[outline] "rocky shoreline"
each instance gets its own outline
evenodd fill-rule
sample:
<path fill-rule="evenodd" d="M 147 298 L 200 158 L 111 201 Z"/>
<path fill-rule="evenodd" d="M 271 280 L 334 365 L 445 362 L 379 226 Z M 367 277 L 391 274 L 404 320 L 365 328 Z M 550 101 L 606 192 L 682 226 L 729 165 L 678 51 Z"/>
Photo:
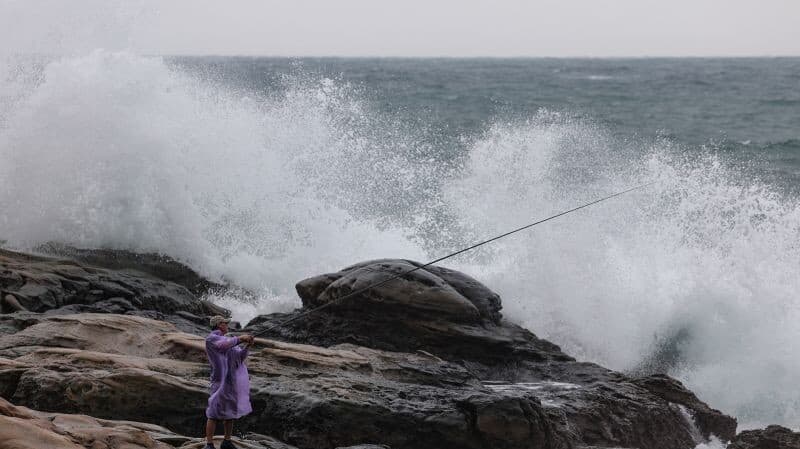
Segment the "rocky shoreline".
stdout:
<path fill-rule="evenodd" d="M 414 266 L 415 262 L 389 259 L 365 262 L 298 282 L 297 290 L 304 307 L 290 313 L 258 316 L 242 330 L 262 334 L 249 359 L 253 413 L 237 422 L 240 448 L 301 448 L 378 447 L 427 449 L 516 448 L 692 448 L 712 437 L 731 442 L 729 448 L 800 448 L 798 434 L 777 426 L 736 434 L 736 420 L 708 406 L 676 380 L 661 374 L 633 377 L 572 358 L 555 345 L 502 317 L 500 297 L 471 277 L 446 268 L 429 267 L 306 316 L 301 313 Z M 50 244 L 42 256 L 0 250 L 0 405 L 0 440 L 16 448 L 200 448 L 209 373 L 202 344 L 209 316 L 228 312 L 200 298 L 205 290 L 218 287 L 169 258 L 116 251 L 85 251 Z"/>

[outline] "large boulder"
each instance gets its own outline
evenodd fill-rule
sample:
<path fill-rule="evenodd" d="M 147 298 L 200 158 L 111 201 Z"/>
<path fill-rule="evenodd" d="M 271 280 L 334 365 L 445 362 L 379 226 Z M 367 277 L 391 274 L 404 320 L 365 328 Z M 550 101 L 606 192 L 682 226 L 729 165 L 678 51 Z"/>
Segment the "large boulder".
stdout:
<path fill-rule="evenodd" d="M 693 447 L 700 442 L 694 437 L 709 438 L 712 434 L 729 441 L 734 436 L 736 423 L 732 418 L 712 409 L 671 378 L 632 378 L 590 363 L 580 363 L 561 351 L 559 347 L 502 318 L 500 297 L 473 278 L 446 268 L 428 267 L 342 300 L 336 300 L 375 283 L 384 281 L 421 265 L 414 261 L 384 259 L 366 262 L 299 282 L 296 287 L 305 307 L 292 313 L 259 316 L 247 325 L 252 332 L 287 341 L 330 347 L 345 344 L 354 344 L 387 351 L 426 353 L 463 367 L 495 392 L 517 397 L 535 396 L 556 428 L 576 444 L 606 446 L 662 448 Z M 501 433 L 509 435 L 514 433 L 505 428 Z"/>
<path fill-rule="evenodd" d="M 381 259 L 361 263 L 345 268 L 337 273 L 325 274 L 301 281 L 295 286 L 304 306 L 313 308 L 328 304 L 336 308 L 354 310 L 360 313 L 374 309 L 382 313 L 392 309 L 400 314 L 425 318 L 446 317 L 450 321 L 477 322 L 482 320 L 499 321 L 501 305 L 499 296 L 472 278 L 462 273 L 444 268 L 432 266 L 422 268 L 422 263 L 406 260 Z M 375 284 L 379 285 L 355 295 L 347 296 Z M 395 276 L 401 276 L 396 279 L 388 281 Z"/>
<path fill-rule="evenodd" d="M 468 363 L 481 362 L 472 368 L 480 370 L 507 372 L 508 365 L 525 359 L 569 361 L 574 359 L 562 352 L 557 345 L 538 338 L 530 331 L 502 319 L 500 296 L 469 276 L 446 268 L 430 266 L 342 300 L 336 299 L 421 266 L 417 261 L 381 259 L 353 265 L 339 272 L 326 274 L 300 281 L 296 287 L 305 307 L 292 313 L 258 316 L 247 325 L 254 332 L 281 339 L 323 346 L 346 343 L 399 352 L 427 351 L 447 360 Z M 308 313 L 317 307 L 322 311 Z"/>

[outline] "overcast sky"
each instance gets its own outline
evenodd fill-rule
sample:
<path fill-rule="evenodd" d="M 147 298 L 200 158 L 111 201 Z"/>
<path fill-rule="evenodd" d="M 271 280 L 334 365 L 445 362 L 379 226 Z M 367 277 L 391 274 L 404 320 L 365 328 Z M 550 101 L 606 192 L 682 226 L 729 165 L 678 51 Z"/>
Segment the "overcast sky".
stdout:
<path fill-rule="evenodd" d="M 800 0 L 465 0 L 227 0 L 0 0 L 0 47 L 37 50 L 103 48 L 129 47 L 146 53 L 301 56 L 705 56 L 800 55 Z"/>
<path fill-rule="evenodd" d="M 159 12 L 136 39 L 137 43 L 152 52 L 165 53 L 274 55 L 411 56 L 605 56 L 800 55 L 800 0 L 504 0 L 404 0 L 400 1 L 360 0 L 210 1 L 182 0 L 161 2 Z"/>

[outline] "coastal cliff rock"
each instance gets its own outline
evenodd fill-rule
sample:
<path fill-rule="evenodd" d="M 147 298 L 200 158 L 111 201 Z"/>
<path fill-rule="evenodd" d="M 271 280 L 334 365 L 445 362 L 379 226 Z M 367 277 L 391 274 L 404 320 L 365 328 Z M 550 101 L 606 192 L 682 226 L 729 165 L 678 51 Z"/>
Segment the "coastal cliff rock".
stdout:
<path fill-rule="evenodd" d="M 0 249 L 0 313 L 32 312 L 50 315 L 82 313 L 87 312 L 131 314 L 172 322 L 184 330 L 195 333 L 204 333 L 207 328 L 206 315 L 227 314 L 225 310 L 198 298 L 184 286 L 133 269 L 111 270 L 83 264 L 73 260 L 55 257 L 30 255 Z"/>
<path fill-rule="evenodd" d="M 139 422 L 100 419 L 85 415 L 58 413 L 48 413 L 14 405 L 0 397 L 0 447 L 11 449 L 172 449 L 202 449 L 206 440 L 177 434 L 161 426 Z M 270 437 L 257 434 L 249 434 L 244 438 L 234 438 L 235 444 L 242 449 L 298 449 Z M 215 442 L 217 448 L 223 437 L 218 437 Z"/>
<path fill-rule="evenodd" d="M 602 447 L 668 449 L 692 448 L 713 434 L 727 441 L 734 437 L 735 420 L 709 407 L 675 380 L 665 376 L 629 377 L 594 364 L 575 361 L 557 346 L 502 318 L 500 297 L 470 276 L 440 267 L 429 267 L 344 301 L 332 303 L 336 298 L 419 265 L 408 260 L 384 260 L 359 263 L 340 272 L 310 278 L 297 284 L 304 308 L 291 313 L 260 316 L 247 325 L 250 332 L 266 331 L 248 357 L 253 413 L 237 422 L 237 432 L 248 432 L 245 447 L 328 449 L 353 446 L 428 449 L 548 449 Z M 203 342 L 208 315 L 226 312 L 197 298 L 188 288 L 139 270 L 98 268 L 78 261 L 1 251 L 0 288 L 7 297 L 0 319 L 0 396 L 18 405 L 48 413 L 92 415 L 91 419 L 157 423 L 177 435 L 196 435 L 202 431 L 209 375 Z M 201 447 L 203 440 L 172 437 L 174 446 Z M 306 315 L 300 315 L 320 305 L 325 309 Z M 285 319 L 294 317 L 298 320 L 284 326 Z"/>
<path fill-rule="evenodd" d="M 635 379 L 590 363 L 582 363 L 563 353 L 559 347 L 502 318 L 499 296 L 467 275 L 438 267 L 427 267 L 374 289 L 339 301 L 334 299 L 422 265 L 414 261 L 382 259 L 358 264 L 336 272 L 299 281 L 296 288 L 306 308 L 293 313 L 256 317 L 247 327 L 275 338 L 323 346 L 350 343 L 388 351 L 409 352 L 421 351 L 462 366 L 492 389 L 514 395 L 533 393 L 551 415 L 564 423 L 560 429 L 577 443 L 629 447 L 692 447 L 697 443 L 691 435 L 699 433 L 706 438 L 713 434 L 728 441 L 734 437 L 736 421 L 709 407 L 676 381 L 666 376 Z M 477 313 L 455 308 L 453 304 L 471 304 Z M 317 312 L 301 315 L 310 309 L 331 303 L 335 302 Z M 293 317 L 295 321 L 282 325 Z"/>
<path fill-rule="evenodd" d="M 501 305 L 500 297 L 474 279 L 462 273 L 444 268 L 431 266 L 413 271 L 422 265 L 414 261 L 385 259 L 364 262 L 345 268 L 339 272 L 322 275 L 299 282 L 296 288 L 304 306 L 313 308 L 327 304 L 333 300 L 372 285 L 380 284 L 395 276 L 412 271 L 397 279 L 378 285 L 344 301 L 338 301 L 334 306 L 341 310 L 353 310 L 360 314 L 369 313 L 384 313 L 393 311 L 403 315 L 418 315 L 423 318 L 430 315 L 445 317 L 451 321 L 476 323 L 482 320 L 499 321 Z"/>
<path fill-rule="evenodd" d="M 73 260 L 83 265 L 111 270 L 141 273 L 182 286 L 195 295 L 201 295 L 211 290 L 216 290 L 224 286 L 206 279 L 192 269 L 165 255 L 149 253 L 144 254 L 123 250 L 99 249 L 86 249 L 78 248 L 51 242 L 37 247 L 38 252 L 57 258 Z"/>
<path fill-rule="evenodd" d="M 569 447 L 567 438 L 554 427 L 534 394 L 511 394 L 486 387 L 462 368 L 427 355 L 392 353 L 348 345 L 327 348 L 259 340 L 260 350 L 253 350 L 249 359 L 254 413 L 238 422 L 239 430 L 272 434 L 301 448 L 330 448 L 368 441 L 388 442 L 392 447 L 469 448 L 494 447 Z M 14 403 L 46 411 L 90 414 L 97 417 L 157 422 L 175 431 L 187 434 L 202 428 L 209 372 L 204 359 L 203 338 L 179 332 L 167 323 L 137 317 L 108 314 L 83 314 L 48 318 L 17 333 L 0 339 L 0 391 Z"/>
<path fill-rule="evenodd" d="M 89 447 L 96 449 L 169 449 L 176 447 L 158 439 L 163 439 L 172 443 L 186 440 L 162 427 L 150 424 L 120 421 L 103 420 L 84 415 L 73 415 L 57 413 L 45 413 L 13 405 L 0 397 L 0 446 L 5 448 L 24 449 L 82 449 Z"/>
<path fill-rule="evenodd" d="M 743 431 L 728 445 L 728 449 L 800 449 L 800 433 L 794 432 L 787 428 L 775 425 L 771 425 L 764 429 L 751 430 Z"/>
<path fill-rule="evenodd" d="M 446 359 L 465 363 L 488 379 L 496 376 L 507 381 L 509 371 L 517 371 L 515 365 L 527 361 L 575 361 L 555 344 L 538 338 L 530 331 L 502 319 L 500 299 L 498 295 L 468 276 L 446 268 L 428 267 L 365 292 L 327 306 L 322 312 L 311 314 L 286 325 L 282 323 L 311 309 L 328 304 L 332 300 L 349 294 L 375 282 L 379 282 L 421 265 L 414 261 L 382 259 L 348 267 L 339 272 L 314 277 L 298 282 L 297 290 L 304 307 L 291 313 L 258 316 L 248 324 L 249 329 L 260 332 L 270 329 L 266 335 L 321 346 L 349 343 L 391 351 L 403 352 L 426 351 Z"/>

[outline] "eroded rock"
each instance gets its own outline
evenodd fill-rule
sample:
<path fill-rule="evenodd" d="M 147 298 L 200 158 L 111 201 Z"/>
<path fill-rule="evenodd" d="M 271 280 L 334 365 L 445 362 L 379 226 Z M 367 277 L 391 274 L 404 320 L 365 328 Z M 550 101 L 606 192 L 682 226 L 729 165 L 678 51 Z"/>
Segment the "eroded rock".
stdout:
<path fill-rule="evenodd" d="M 534 394 L 509 395 L 489 389 L 463 367 L 426 354 L 395 353 L 345 344 L 327 348 L 259 339 L 248 360 L 254 413 L 238 421 L 239 430 L 273 435 L 300 448 L 330 448 L 365 443 L 379 443 L 398 448 L 488 448 L 490 440 L 495 447 L 569 447 L 568 441 L 549 420 Z M 190 433 L 202 428 L 209 376 L 202 338 L 179 332 L 173 325 L 140 317 L 103 314 L 49 317 L 17 333 L 0 337 L 0 392 L 19 404 L 47 411 L 83 413 L 98 417 L 160 423 L 175 432 Z M 491 421 L 491 413 L 502 410 L 507 421 Z M 505 436 L 507 428 L 515 431 Z"/>
<path fill-rule="evenodd" d="M 222 288 L 221 284 L 210 281 L 192 269 L 166 255 L 150 253 L 139 253 L 123 250 L 99 249 L 84 249 L 51 242 L 38 247 L 37 250 L 45 254 L 77 261 L 84 265 L 119 271 L 142 273 L 183 286 L 195 295 L 202 295 L 210 291 Z"/>
<path fill-rule="evenodd" d="M 489 408 L 470 403 L 463 408 L 483 433 L 488 448 L 497 446 L 491 435 L 501 435 L 505 441 L 530 439 L 527 432 L 543 435 L 545 430 L 534 430 L 539 422 L 546 421 L 554 433 L 575 444 L 605 446 L 663 448 L 695 447 L 695 426 L 706 439 L 713 434 L 725 439 L 732 439 L 735 420 L 709 407 L 671 377 L 635 379 L 590 363 L 580 363 L 562 352 L 559 347 L 502 318 L 500 298 L 489 289 L 468 276 L 441 267 L 430 267 L 308 314 L 311 308 L 324 306 L 334 299 L 420 265 L 416 262 L 401 260 L 379 260 L 361 263 L 341 270 L 302 281 L 296 286 L 306 308 L 292 313 L 261 316 L 249 323 L 248 328 L 279 339 L 324 346 L 347 343 L 396 352 L 423 352 L 464 367 L 498 394 L 508 395 L 506 399 L 524 397 L 535 398 L 540 404 L 529 411 L 523 406 L 495 400 Z M 462 303 L 468 302 L 480 312 L 476 316 L 453 306 L 456 293 Z M 511 410 L 523 410 L 524 420 L 516 422 Z M 551 447 L 556 443 L 543 442 L 541 447 Z M 490 410 L 483 418 L 478 412 Z M 543 411 L 540 417 L 533 410 Z"/>
<path fill-rule="evenodd" d="M 728 449 L 800 449 L 800 433 L 796 432 L 784 427 L 776 425 L 771 425 L 764 429 L 750 430 L 744 431 L 737 435 L 735 439 L 728 445 Z"/>
<path fill-rule="evenodd" d="M 185 287 L 169 280 L 162 279 L 146 273 L 128 269 L 119 271 L 105 269 L 83 264 L 73 260 L 31 255 L 0 249 L 0 313 L 10 313 L 26 311 L 52 315 L 82 313 L 111 313 L 139 315 L 170 322 L 189 332 L 202 333 L 207 330 L 207 316 L 227 313 L 226 310 L 199 299 Z"/>
<path fill-rule="evenodd" d="M 48 413 L 14 405 L 0 397 L 0 447 L 11 449 L 172 449 L 178 447 L 182 449 L 201 449 L 205 444 L 205 439 L 177 434 L 161 426 L 141 422 L 99 419 L 86 415 L 55 413 Z M 298 449 L 271 437 L 257 434 L 250 434 L 243 438 L 233 438 L 234 444 L 243 449 Z M 222 436 L 215 438 L 216 447 L 220 446 Z"/>
<path fill-rule="evenodd" d="M 248 363 L 254 412 L 236 423 L 239 432 L 252 432 L 242 447 L 321 449 L 382 444 L 395 448 L 446 449 L 617 447 L 664 449 L 692 448 L 704 436 L 731 437 L 736 422 L 706 405 L 674 379 L 664 376 L 632 378 L 591 363 L 577 362 L 553 344 L 502 318 L 500 298 L 473 278 L 445 268 L 429 267 L 369 292 L 302 317 L 301 313 L 420 264 L 408 261 L 370 261 L 298 283 L 305 310 L 259 317 L 248 326 L 253 332 L 272 328 L 251 352 Z M 94 420 L 113 419 L 160 423 L 171 436 L 152 440 L 191 448 L 202 444 L 202 439 L 187 439 L 202 429 L 209 376 L 202 335 L 207 332 L 205 315 L 220 313 L 220 309 L 198 301 L 185 287 L 127 269 L 119 272 L 57 259 L 1 252 L 0 295 L 7 314 L 0 315 L 0 396 L 43 412 L 89 414 Z M 166 288 L 184 299 L 157 304 L 154 299 Z M 282 323 L 291 317 L 301 317 L 287 326 Z"/>
<path fill-rule="evenodd" d="M 378 284 L 400 274 L 420 268 L 401 277 L 343 300 L 338 300 L 334 307 L 341 309 L 354 309 L 360 312 L 372 308 L 382 311 L 395 309 L 398 313 L 411 316 L 418 315 L 424 318 L 444 316 L 451 321 L 476 322 L 483 320 L 499 321 L 501 304 L 499 296 L 472 278 L 462 273 L 444 268 L 432 266 L 421 268 L 422 264 L 413 261 L 393 259 L 381 259 L 361 263 L 345 268 L 339 272 L 321 275 L 301 281 L 295 286 L 305 307 L 317 307 L 362 289 L 367 286 Z"/>
<path fill-rule="evenodd" d="M 180 437 L 162 427 L 150 424 L 96 419 L 90 416 L 55 413 L 45 413 L 23 407 L 17 407 L 0 397 L 0 446 L 5 448 L 24 449 L 40 449 L 44 448 L 61 449 L 173 449 L 172 445 L 158 440 L 162 438 L 172 441 L 180 441 Z"/>

